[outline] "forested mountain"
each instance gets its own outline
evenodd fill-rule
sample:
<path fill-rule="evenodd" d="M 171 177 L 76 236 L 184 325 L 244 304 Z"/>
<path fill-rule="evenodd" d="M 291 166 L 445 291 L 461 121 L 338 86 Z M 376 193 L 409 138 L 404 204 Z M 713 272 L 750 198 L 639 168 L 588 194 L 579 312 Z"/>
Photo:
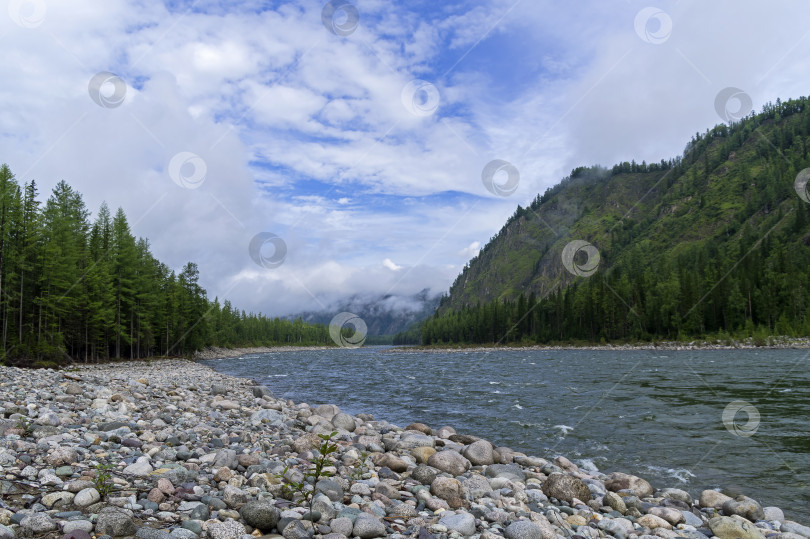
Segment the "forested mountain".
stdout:
<path fill-rule="evenodd" d="M 810 335 L 810 208 L 805 185 L 794 186 L 798 174 L 810 165 L 810 100 L 803 98 L 772 104 L 732 125 L 720 125 L 692 138 L 681 157 L 654 164 L 622 163 L 611 168 L 579 168 L 524 209 L 519 206 L 513 216 L 459 275 L 437 311 L 421 328 L 424 344 L 443 342 L 473 342 L 477 343 L 675 339 L 714 336 Z"/>
<path fill-rule="evenodd" d="M 284 344 L 331 344 L 327 327 L 269 318 L 235 309 L 228 302 L 210 301 L 198 283 L 199 273 L 196 264 L 189 262 L 178 274 L 152 256 L 147 239 L 136 239 L 132 234 L 124 211 L 119 208 L 113 216 L 105 204 L 92 221 L 80 194 L 63 181 L 58 184 L 44 204 L 39 201 L 35 181 L 19 186 L 8 166 L 0 167 L 0 339 L 3 364 L 47 365 L 70 360 L 90 361 L 111 358 L 133 358 L 157 355 L 186 355 L 206 346 L 238 346 Z"/>

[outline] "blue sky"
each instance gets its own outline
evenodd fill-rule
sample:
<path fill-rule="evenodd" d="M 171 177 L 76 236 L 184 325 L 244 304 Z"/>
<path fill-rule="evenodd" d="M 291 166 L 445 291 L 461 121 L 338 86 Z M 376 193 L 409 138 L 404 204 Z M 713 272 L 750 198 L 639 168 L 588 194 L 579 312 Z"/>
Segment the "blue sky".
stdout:
<path fill-rule="evenodd" d="M 0 80 L 0 161 L 7 162 L 21 181 L 37 180 L 45 196 L 61 178 L 81 191 L 91 212 L 103 201 L 125 208 L 136 234 L 150 238 L 156 256 L 175 267 L 196 260 L 209 294 L 231 298 L 236 305 L 277 315 L 332 308 L 347 296 L 406 297 L 426 288 L 440 294 L 520 203 L 524 205 L 579 165 L 610 165 L 621 160 L 654 161 L 679 155 L 690 136 L 720 122 L 714 99 L 726 87 L 742 88 L 757 109 L 770 100 L 806 94 L 810 43 L 805 26 L 810 7 L 801 0 L 777 0 L 766 5 L 726 0 L 635 1 L 562 3 L 543 0 L 489 0 L 452 2 L 351 0 L 360 22 L 340 36 L 323 25 L 323 1 L 198 2 L 9 0 L 0 21 L 4 79 Z M 494 196 L 482 183 L 481 170 L 495 158 L 512 163 L 521 176 L 517 190 L 507 197 Z M 284 239 L 287 258 L 270 269 L 256 264 L 248 251 L 252 238 L 267 231 Z M 114 75 L 93 100 L 88 83 L 100 71 Z M 426 104 L 409 92 L 420 87 L 433 100 Z"/>

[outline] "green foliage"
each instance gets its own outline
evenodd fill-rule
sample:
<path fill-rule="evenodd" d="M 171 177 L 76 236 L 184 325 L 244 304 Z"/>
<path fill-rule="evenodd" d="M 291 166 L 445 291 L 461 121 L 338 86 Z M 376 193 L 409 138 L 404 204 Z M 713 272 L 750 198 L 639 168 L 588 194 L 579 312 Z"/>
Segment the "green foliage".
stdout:
<path fill-rule="evenodd" d="M 688 340 L 710 336 L 726 339 L 751 338 L 756 344 L 767 344 L 770 335 L 807 336 L 810 330 L 810 205 L 798 199 L 792 185 L 798 172 L 810 166 L 810 99 L 804 98 L 766 105 L 762 112 L 730 126 L 720 125 L 692 138 L 683 156 L 656 164 L 621 163 L 608 170 L 600 167 L 574 169 L 569 177 L 534 200 L 529 207 L 519 209 L 461 273 L 435 315 L 421 325 L 422 344 L 461 343 L 531 344 L 535 343 Z M 562 266 L 562 247 L 576 239 L 586 240 L 598 248 L 601 259 L 598 271 L 590 277 L 575 276 Z"/>
<path fill-rule="evenodd" d="M 112 481 L 112 475 L 110 471 L 114 466 L 112 464 L 104 463 L 98 463 L 95 467 L 95 475 L 93 479 L 94 486 L 104 500 L 113 491 L 114 485 Z"/>
<path fill-rule="evenodd" d="M 294 481 L 289 466 L 285 467 L 282 473 L 278 476 L 282 483 L 282 496 L 293 501 L 297 500 L 308 507 L 311 519 L 316 483 L 322 478 L 331 476 L 331 472 L 324 470 L 332 463 L 329 456 L 338 450 L 338 445 L 331 440 L 338 433 L 334 432 L 327 435 L 322 433 L 318 435 L 322 442 L 318 450 L 318 455 L 303 474 L 303 480 L 299 482 Z"/>
<path fill-rule="evenodd" d="M 119 208 L 113 215 L 104 203 L 92 221 L 80 194 L 63 181 L 58 183 L 45 203 L 40 205 L 35 182 L 20 186 L 7 165 L 0 167 L 0 326 L 0 361 L 6 364 L 52 368 L 73 360 L 96 361 L 112 358 L 146 358 L 156 355 L 188 355 L 207 346 L 253 346 L 331 344 L 327 326 L 271 318 L 234 309 L 227 300 L 222 307 L 218 300 L 210 301 L 199 283 L 199 268 L 190 262 L 177 274 L 153 256 L 147 240 L 133 237 L 125 212 Z"/>
<path fill-rule="evenodd" d="M 33 431 L 32 426 L 32 422 L 26 418 L 21 416 L 17 420 L 16 428 L 21 432 L 20 436 L 24 438 L 32 436 Z"/>

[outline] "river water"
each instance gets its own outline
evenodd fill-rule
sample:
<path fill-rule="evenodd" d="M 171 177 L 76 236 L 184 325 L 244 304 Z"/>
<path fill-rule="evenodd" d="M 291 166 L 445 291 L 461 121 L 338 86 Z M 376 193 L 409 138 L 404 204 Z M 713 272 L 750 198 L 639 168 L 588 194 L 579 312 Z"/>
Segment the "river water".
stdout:
<path fill-rule="evenodd" d="M 766 505 L 780 506 L 789 518 L 810 522 L 810 377 L 807 366 L 810 350 L 671 351 L 507 350 L 447 352 L 394 351 L 380 346 L 356 349 L 307 350 L 250 355 L 239 358 L 200 362 L 220 372 L 253 379 L 269 387 L 275 396 L 312 404 L 335 403 L 348 413 L 368 413 L 402 427 L 417 420 L 436 428 L 449 424 L 459 432 L 473 434 L 526 453 L 547 458 L 563 455 L 587 469 L 630 472 L 648 479 L 655 487 L 679 487 L 697 496 L 702 489 L 722 487 L 729 494 L 745 493 Z"/>

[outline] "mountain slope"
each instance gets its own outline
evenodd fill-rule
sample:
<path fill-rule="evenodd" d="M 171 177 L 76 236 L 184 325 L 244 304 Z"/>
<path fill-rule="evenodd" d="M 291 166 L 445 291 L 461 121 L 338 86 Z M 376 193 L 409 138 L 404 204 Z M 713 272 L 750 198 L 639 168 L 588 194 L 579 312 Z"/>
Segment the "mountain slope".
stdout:
<path fill-rule="evenodd" d="M 733 332 L 752 325 L 789 333 L 808 331 L 808 264 L 810 205 L 797 195 L 793 185 L 798 173 L 810 165 L 810 108 L 806 98 L 766 106 L 763 111 L 731 126 L 720 125 L 691 139 L 682 157 L 652 165 L 625 162 L 610 169 L 580 168 L 525 208 L 519 209 L 457 278 L 434 318 L 426 322 L 423 341 L 541 340 L 578 338 L 589 339 L 673 337 L 722 331 Z M 592 244 L 598 265 L 589 277 L 586 253 L 580 250 L 566 269 L 562 250 L 576 239 Z M 474 336 L 473 326 L 480 330 L 486 316 L 504 318 L 483 336 Z M 538 327 L 541 319 L 555 331 Z"/>

